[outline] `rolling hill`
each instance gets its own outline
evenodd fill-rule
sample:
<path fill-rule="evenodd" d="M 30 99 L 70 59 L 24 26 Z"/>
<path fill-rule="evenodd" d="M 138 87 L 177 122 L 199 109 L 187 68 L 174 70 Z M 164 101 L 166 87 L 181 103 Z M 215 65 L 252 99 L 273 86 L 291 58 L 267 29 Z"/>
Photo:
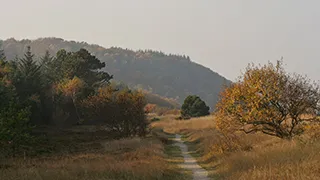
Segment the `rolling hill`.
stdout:
<path fill-rule="evenodd" d="M 38 57 L 43 56 L 47 49 L 53 56 L 59 49 L 64 49 L 68 51 L 76 51 L 82 48 L 86 49 L 102 61 L 108 65 L 103 69 L 113 75 L 115 80 L 127 84 L 129 87 L 142 89 L 161 96 L 174 99 L 181 104 L 186 96 L 193 94 L 200 96 L 212 109 L 218 99 L 218 95 L 223 85 L 231 82 L 217 73 L 205 67 L 190 60 L 189 56 L 181 55 L 166 54 L 162 52 L 149 50 L 140 50 L 136 51 L 115 47 L 105 48 L 101 46 L 84 42 L 68 41 L 58 38 L 41 38 L 34 40 L 16 40 L 12 38 L 0 42 L 8 59 L 11 60 L 17 57 L 21 57 L 26 50 L 26 47 L 30 45 L 33 53 Z"/>

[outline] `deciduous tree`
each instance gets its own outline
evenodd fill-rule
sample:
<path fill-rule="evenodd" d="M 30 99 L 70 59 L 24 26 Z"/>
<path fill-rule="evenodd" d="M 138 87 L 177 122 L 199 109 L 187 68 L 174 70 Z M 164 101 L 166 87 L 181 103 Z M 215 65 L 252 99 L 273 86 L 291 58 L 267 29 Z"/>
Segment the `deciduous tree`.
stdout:
<path fill-rule="evenodd" d="M 146 106 L 145 99 L 143 93 L 136 91 L 132 91 L 128 89 L 124 89 L 119 91 L 115 91 L 112 87 L 108 86 L 99 89 L 98 93 L 89 97 L 81 102 L 82 112 L 86 120 L 93 123 L 107 126 L 109 130 L 115 131 L 120 137 L 126 137 L 131 136 L 138 135 L 142 136 L 146 134 L 147 123 L 144 110 L 145 104 Z"/>
<path fill-rule="evenodd" d="M 82 80 L 77 77 L 72 78 L 74 79 L 66 79 L 61 81 L 57 86 L 57 90 L 63 94 L 65 96 L 69 98 L 71 98 L 73 106 L 74 106 L 78 120 L 79 122 L 80 120 L 80 115 L 76 103 L 77 105 L 76 99 L 77 101 L 77 95 L 78 97 L 80 93 L 83 88 L 84 90 L 85 84 Z"/>
<path fill-rule="evenodd" d="M 221 99 L 217 106 L 217 125 L 219 129 L 232 131 L 241 130 L 247 133 L 260 131 L 266 134 L 282 138 L 286 138 L 290 139 L 294 136 L 301 133 L 302 128 L 300 126 L 302 122 L 314 119 L 317 108 L 320 98 L 318 85 L 312 82 L 306 77 L 299 75 L 286 73 L 282 66 L 282 62 L 278 61 L 276 65 L 270 63 L 263 66 L 256 66 L 252 64 L 248 66 L 245 73 L 239 79 L 239 81 L 226 88 L 221 94 Z"/>

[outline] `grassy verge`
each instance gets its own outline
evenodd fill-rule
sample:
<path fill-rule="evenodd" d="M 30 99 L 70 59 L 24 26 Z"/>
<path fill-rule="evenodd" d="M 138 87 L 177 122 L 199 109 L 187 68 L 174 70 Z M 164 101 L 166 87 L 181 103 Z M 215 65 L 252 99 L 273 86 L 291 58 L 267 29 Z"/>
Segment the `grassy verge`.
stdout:
<path fill-rule="evenodd" d="M 184 159 L 181 152 L 180 147 L 176 146 L 174 141 L 172 140 L 176 137 L 175 136 L 174 134 L 167 133 L 162 131 L 164 130 L 161 129 L 154 129 L 153 132 L 154 136 L 158 138 L 163 142 L 164 146 L 164 151 L 166 155 L 166 160 L 170 165 L 173 168 L 171 169 L 176 169 L 177 173 L 177 179 L 185 180 L 190 179 L 192 179 L 192 172 L 189 170 L 183 169 L 179 166 L 183 163 L 184 163 Z"/>
<path fill-rule="evenodd" d="M 164 117 L 159 121 L 152 124 L 152 126 L 162 129 L 166 132 L 175 134 L 177 133 L 182 135 L 182 139 L 188 147 L 189 151 L 189 154 L 193 156 L 197 160 L 199 165 L 201 166 L 209 172 L 209 177 L 216 178 L 216 173 L 214 172 L 215 166 L 207 162 L 212 162 L 204 159 L 205 152 L 203 147 L 205 147 L 202 141 L 205 136 L 207 136 L 215 134 L 211 132 L 215 127 L 214 121 L 212 121 L 213 117 L 211 116 L 204 117 L 187 120 L 174 120 L 174 117 Z"/>
<path fill-rule="evenodd" d="M 204 145 L 202 141 L 202 137 L 198 138 L 193 138 L 193 135 L 199 133 L 201 133 L 200 132 L 194 131 L 191 133 L 185 130 L 183 132 L 182 139 L 188 147 L 189 150 L 189 154 L 195 158 L 200 166 L 209 172 L 208 173 L 209 178 L 215 179 L 219 178 L 218 177 L 215 171 L 216 169 L 216 163 L 213 163 L 217 161 L 215 161 L 211 158 L 206 158 L 206 156 L 203 145 Z M 204 131 L 201 132 L 202 134 Z"/>
<path fill-rule="evenodd" d="M 162 180 L 176 180 L 185 179 L 183 174 L 174 163 L 168 161 L 168 153 L 173 156 L 175 148 L 165 145 L 158 136 L 150 135 L 145 138 L 132 138 L 116 140 L 109 139 L 107 134 L 100 132 L 87 132 L 83 133 L 79 131 L 69 131 L 61 134 L 51 134 L 45 142 L 49 142 L 49 144 L 43 143 L 39 144 L 45 152 L 40 156 L 6 158 L 0 160 L 0 179 L 9 180 L 64 180 L 106 180 L 104 179 L 143 180 L 155 179 Z"/>

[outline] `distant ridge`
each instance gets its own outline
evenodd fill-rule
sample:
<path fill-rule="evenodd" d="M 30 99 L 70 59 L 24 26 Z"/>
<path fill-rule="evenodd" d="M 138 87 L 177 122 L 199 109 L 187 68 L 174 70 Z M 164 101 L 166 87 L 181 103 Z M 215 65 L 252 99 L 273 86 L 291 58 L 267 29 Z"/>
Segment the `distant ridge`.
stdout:
<path fill-rule="evenodd" d="M 38 57 L 42 56 L 47 49 L 53 56 L 59 49 L 64 49 L 68 51 L 76 51 L 81 48 L 85 48 L 102 61 L 106 62 L 107 66 L 104 70 L 113 75 L 115 80 L 123 82 L 132 88 L 140 88 L 161 96 L 176 99 L 181 105 L 186 95 L 194 94 L 200 96 L 212 109 L 216 103 L 220 90 L 224 84 L 228 85 L 232 82 L 222 76 L 206 67 L 191 61 L 189 57 L 185 55 L 180 55 L 166 54 L 160 51 L 146 50 L 140 50 L 136 51 L 115 47 L 107 48 L 94 44 L 89 44 L 85 42 L 67 41 L 60 38 L 41 38 L 34 40 L 22 39 L 24 40 L 17 40 L 11 38 L 0 42 L 9 61 L 17 57 L 21 57 L 26 50 L 26 47 L 30 45 L 34 54 Z"/>

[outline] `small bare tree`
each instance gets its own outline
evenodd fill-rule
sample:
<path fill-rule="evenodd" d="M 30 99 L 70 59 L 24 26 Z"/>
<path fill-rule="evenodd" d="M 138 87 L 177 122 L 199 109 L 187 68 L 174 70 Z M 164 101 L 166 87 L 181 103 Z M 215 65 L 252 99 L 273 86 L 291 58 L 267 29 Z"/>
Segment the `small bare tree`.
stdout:
<path fill-rule="evenodd" d="M 221 94 L 220 102 L 217 105 L 217 126 L 222 130 L 234 131 L 235 130 L 241 130 L 247 133 L 260 131 L 269 135 L 290 139 L 294 136 L 302 132 L 301 124 L 306 121 L 315 119 L 315 115 L 318 103 L 320 99 L 319 88 L 317 84 L 311 82 L 307 77 L 295 74 L 291 75 L 285 72 L 280 61 L 275 66 L 271 63 L 263 66 L 256 66 L 252 64 L 247 67 L 246 71 L 239 81 L 226 88 Z"/>

